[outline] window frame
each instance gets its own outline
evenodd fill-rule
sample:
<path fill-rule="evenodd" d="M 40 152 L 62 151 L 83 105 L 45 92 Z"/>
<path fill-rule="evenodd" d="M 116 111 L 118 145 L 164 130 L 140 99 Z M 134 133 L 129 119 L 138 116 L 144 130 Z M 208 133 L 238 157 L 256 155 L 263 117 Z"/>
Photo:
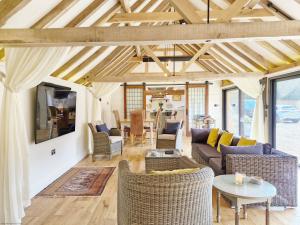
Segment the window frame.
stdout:
<path fill-rule="evenodd" d="M 226 95 L 227 91 L 236 90 L 238 90 L 238 108 L 239 106 L 238 112 L 239 116 L 238 127 L 238 134 L 236 134 L 234 135 L 242 136 L 245 134 L 241 135 L 242 127 L 241 119 L 242 111 L 242 95 L 246 93 L 243 93 L 237 86 L 233 86 L 231 87 L 222 89 L 222 128 L 223 130 L 227 130 L 227 125 L 226 121 L 227 113 L 226 109 L 227 105 L 226 106 L 227 102 Z"/>
<path fill-rule="evenodd" d="M 285 81 L 300 78 L 300 72 L 292 72 L 294 73 L 290 73 L 282 75 L 271 77 L 269 79 L 269 94 L 268 92 L 269 100 L 269 107 L 268 111 L 269 117 L 268 122 L 269 142 L 275 149 L 276 147 L 276 101 L 277 97 L 276 92 L 276 82 L 279 81 Z"/>

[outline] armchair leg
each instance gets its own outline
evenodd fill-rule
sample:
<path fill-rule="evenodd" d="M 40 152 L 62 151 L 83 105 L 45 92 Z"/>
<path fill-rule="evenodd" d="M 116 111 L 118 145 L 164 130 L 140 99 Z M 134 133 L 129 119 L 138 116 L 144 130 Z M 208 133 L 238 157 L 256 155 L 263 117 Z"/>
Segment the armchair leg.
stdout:
<path fill-rule="evenodd" d="M 134 144 L 134 140 L 135 138 L 133 134 L 131 134 L 130 137 L 131 144 Z"/>

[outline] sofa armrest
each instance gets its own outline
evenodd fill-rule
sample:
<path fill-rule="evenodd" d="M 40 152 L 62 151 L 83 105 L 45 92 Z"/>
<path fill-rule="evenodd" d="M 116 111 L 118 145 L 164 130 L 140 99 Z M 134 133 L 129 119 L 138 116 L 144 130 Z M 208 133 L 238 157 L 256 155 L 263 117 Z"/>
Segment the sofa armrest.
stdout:
<path fill-rule="evenodd" d="M 237 172 L 244 173 L 248 175 L 253 175 L 275 172 L 282 169 L 289 170 L 287 169 L 293 170 L 297 170 L 297 157 L 289 155 L 262 155 L 232 154 L 228 154 L 226 157 L 226 173 L 231 174 Z"/>
<path fill-rule="evenodd" d="M 297 207 L 297 178 L 298 166 L 297 157 L 285 154 L 281 155 L 244 155 L 232 154 L 226 156 L 226 174 L 234 174 L 235 172 L 244 173 L 248 176 L 258 176 L 271 183 L 276 187 L 277 191 L 277 195 L 273 200 L 272 205 L 277 206 L 284 206 Z"/>
<path fill-rule="evenodd" d="M 121 131 L 120 130 L 116 128 L 112 128 L 109 133 L 110 136 L 121 136 Z"/>

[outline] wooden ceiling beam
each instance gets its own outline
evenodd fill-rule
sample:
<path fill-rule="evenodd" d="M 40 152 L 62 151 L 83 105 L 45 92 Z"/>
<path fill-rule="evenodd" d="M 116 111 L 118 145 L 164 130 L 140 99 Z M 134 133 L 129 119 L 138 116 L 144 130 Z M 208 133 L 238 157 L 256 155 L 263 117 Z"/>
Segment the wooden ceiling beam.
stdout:
<path fill-rule="evenodd" d="M 224 46 L 235 54 L 239 56 L 243 61 L 249 64 L 254 68 L 259 71 L 264 72 L 268 71 L 266 70 L 268 69 L 264 68 L 249 57 L 242 52 L 240 51 L 229 43 L 223 43 Z"/>
<path fill-rule="evenodd" d="M 74 27 L 80 25 L 82 23 L 91 16 L 93 12 L 94 12 L 108 1 L 109 0 L 93 0 L 91 4 L 90 4 L 82 11 L 73 19 L 64 27 Z"/>
<path fill-rule="evenodd" d="M 176 76 L 165 77 L 163 73 L 132 73 L 126 74 L 123 76 L 113 76 L 113 75 L 100 80 L 100 82 L 157 82 L 168 81 L 177 82 L 190 81 L 213 80 L 220 80 L 229 79 L 232 77 L 253 77 L 257 76 L 258 77 L 262 77 L 263 73 L 219 73 L 219 74 L 211 72 L 202 72 L 198 71 L 200 72 L 192 72 L 180 73 L 176 74 Z"/>
<path fill-rule="evenodd" d="M 107 47 L 101 47 L 97 50 L 85 60 L 69 72 L 69 73 L 62 77 L 62 79 L 67 80 L 71 79 L 74 76 L 78 73 L 83 69 L 89 65 L 102 54 L 109 48 Z"/>
<path fill-rule="evenodd" d="M 99 78 L 99 79 L 105 77 L 109 75 L 116 69 L 122 65 L 123 63 L 125 64 L 128 59 L 135 55 L 135 50 L 131 47 L 126 47 L 128 48 L 124 48 L 122 52 L 119 56 L 115 58 L 113 62 L 103 70 L 102 70 L 97 74 L 93 77 L 96 78 L 94 79 Z"/>
<path fill-rule="evenodd" d="M 183 20 L 185 18 L 178 12 L 149 12 L 151 13 L 145 12 L 147 13 L 118 13 L 113 16 L 108 22 L 113 23 L 120 23 L 141 22 L 145 23 L 160 22 L 171 22 Z M 268 17 L 274 17 L 274 15 L 264 9 L 243 9 L 240 13 L 235 16 L 231 18 L 231 20 L 250 19 L 259 19 Z M 210 21 L 214 23 L 221 14 L 222 16 L 222 10 L 211 10 Z M 207 23 L 207 13 L 203 11 L 196 11 L 197 15 L 201 18 L 199 23 Z"/>
<path fill-rule="evenodd" d="M 35 23 L 31 26 L 31 28 L 40 29 L 46 26 L 56 18 L 65 12 L 77 2 L 79 1 L 77 0 L 63 0 L 58 4 L 45 15 Z"/>
<path fill-rule="evenodd" d="M 51 74 L 51 76 L 56 77 L 57 77 L 64 72 L 69 68 L 75 64 L 79 59 L 89 52 L 92 48 L 93 47 L 86 47 L 82 49 L 70 59 L 66 62 L 59 68 Z"/>
<path fill-rule="evenodd" d="M 213 45 L 207 44 L 202 47 L 201 48 L 201 49 L 196 52 L 190 61 L 189 61 L 182 67 L 181 72 L 185 72 L 200 56 L 205 54 L 207 51 L 207 50 Z"/>
<path fill-rule="evenodd" d="M 295 62 L 295 61 L 275 47 L 269 43 L 264 41 L 259 41 L 261 42 L 257 42 L 260 46 L 264 48 L 272 54 L 278 58 L 286 63 L 291 63 Z"/>
<path fill-rule="evenodd" d="M 0 27 L 4 25 L 9 18 L 15 14 L 30 2 L 32 0 L 1 0 L 0 3 Z"/>
<path fill-rule="evenodd" d="M 208 52 L 217 60 L 225 66 L 230 70 L 233 72 L 240 72 L 240 69 L 239 69 L 234 65 L 229 60 L 225 58 L 217 52 L 215 50 L 211 49 Z"/>
<path fill-rule="evenodd" d="M 124 11 L 128 13 L 131 13 L 130 5 L 129 4 L 129 0 L 119 0 Z"/>
<path fill-rule="evenodd" d="M 192 3 L 188 1 L 176 0 L 170 0 L 170 3 L 175 9 L 184 19 L 187 23 L 193 24 L 197 24 L 202 22 L 202 18 L 200 17 L 196 11 L 196 9 L 192 4 Z"/>
<path fill-rule="evenodd" d="M 231 55 L 226 51 L 224 49 L 217 45 L 214 45 L 213 48 L 214 49 L 218 52 L 224 57 L 226 58 L 233 64 L 241 71 L 247 72 L 251 72 L 252 70 L 250 69 L 234 57 Z"/>
<path fill-rule="evenodd" d="M 275 67 L 275 63 L 274 65 L 272 62 L 265 58 L 260 54 L 253 50 L 245 44 L 241 42 L 240 42 L 229 43 L 242 51 L 245 52 L 243 53 L 249 56 L 247 57 L 251 57 L 251 59 L 255 61 L 268 70 L 271 68 Z"/>
<path fill-rule="evenodd" d="M 4 47 L 39 46 L 82 46 L 133 45 L 145 45 L 174 44 L 214 43 L 225 42 L 248 41 L 294 39 L 300 39 L 300 21 L 278 21 L 274 22 L 233 23 L 199 24 L 180 25 L 162 26 L 150 26 L 128 27 L 93 27 L 71 28 L 35 29 L 0 29 L 0 46 Z"/>
<path fill-rule="evenodd" d="M 171 74 L 167 67 L 161 62 L 151 49 L 147 46 L 143 46 L 144 51 L 145 49 L 146 54 L 150 56 L 156 63 L 164 73 L 165 74 L 168 76 L 171 76 Z"/>

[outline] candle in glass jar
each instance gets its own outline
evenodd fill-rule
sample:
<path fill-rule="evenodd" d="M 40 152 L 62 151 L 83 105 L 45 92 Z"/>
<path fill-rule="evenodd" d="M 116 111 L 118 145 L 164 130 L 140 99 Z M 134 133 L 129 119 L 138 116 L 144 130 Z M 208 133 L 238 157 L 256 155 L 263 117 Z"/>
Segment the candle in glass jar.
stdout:
<path fill-rule="evenodd" d="M 244 174 L 239 173 L 235 173 L 235 184 L 239 185 L 243 184 L 244 176 Z"/>

